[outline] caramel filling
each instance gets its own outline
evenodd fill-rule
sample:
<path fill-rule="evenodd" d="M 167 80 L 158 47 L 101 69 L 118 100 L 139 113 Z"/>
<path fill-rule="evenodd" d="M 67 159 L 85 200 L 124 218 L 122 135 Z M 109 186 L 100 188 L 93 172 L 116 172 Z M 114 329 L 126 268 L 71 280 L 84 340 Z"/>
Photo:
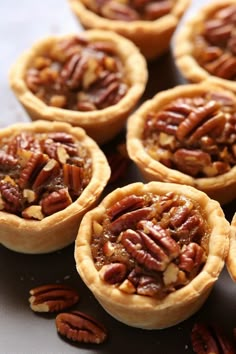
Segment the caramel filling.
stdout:
<path fill-rule="evenodd" d="M 22 132 L 17 134 L 3 138 L 0 142 L 0 210 L 14 214 L 27 219 L 31 219 L 40 220 L 65 208 L 78 198 L 91 179 L 92 169 L 91 159 L 88 152 L 80 142 L 76 141 L 72 135 L 63 132 L 45 133 Z"/>
<path fill-rule="evenodd" d="M 102 220 L 94 221 L 91 248 L 95 265 L 102 280 L 115 286 L 125 293 L 144 295 L 161 299 L 170 293 L 188 284 L 200 271 L 205 263 L 208 251 L 209 228 L 202 214 L 200 206 L 194 201 L 184 196 L 170 192 L 163 195 L 148 194 L 144 195 L 129 195 L 108 208 Z"/>
<path fill-rule="evenodd" d="M 191 97 L 184 97 L 174 100 L 155 113 L 155 111 L 149 113 L 146 118 L 143 133 L 143 144 L 148 154 L 153 158 L 170 168 L 175 169 L 197 178 L 204 177 L 212 177 L 224 174 L 230 170 L 236 163 L 236 104 L 234 100 L 225 94 L 221 93 L 213 92 L 201 96 Z"/>
<path fill-rule="evenodd" d="M 200 32 L 195 36 L 194 51 L 194 55 L 201 66 L 211 74 L 218 77 L 229 80 L 236 80 L 236 30 L 235 26 L 236 20 L 236 5 L 230 5 L 213 13 L 210 18 L 203 23 Z"/>
<path fill-rule="evenodd" d="M 80 111 L 89 111 L 100 110 L 116 104 L 126 93 L 128 89 L 128 83 L 125 77 L 125 70 L 122 62 L 116 54 L 115 46 L 112 43 L 104 41 L 88 41 L 79 37 L 74 37 L 59 41 L 51 46 L 50 50 L 42 55 L 36 56 L 34 60 L 29 67 L 25 75 L 25 80 L 28 87 L 37 97 L 50 106 L 71 110 Z"/>
<path fill-rule="evenodd" d="M 88 8 L 99 15 L 108 19 L 113 20 L 127 21 L 128 22 L 140 20 L 149 21 L 157 20 L 159 18 L 171 12 L 175 0 L 159 0 L 155 1 L 147 0 L 127 0 L 123 1 L 111 0 L 91 0 L 85 2 Z"/>

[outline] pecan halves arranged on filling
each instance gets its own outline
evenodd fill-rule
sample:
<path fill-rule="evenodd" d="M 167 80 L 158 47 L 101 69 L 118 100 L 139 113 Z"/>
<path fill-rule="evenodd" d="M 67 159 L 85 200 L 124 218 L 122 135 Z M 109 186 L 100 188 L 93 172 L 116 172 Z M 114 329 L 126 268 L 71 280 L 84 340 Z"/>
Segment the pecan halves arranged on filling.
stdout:
<path fill-rule="evenodd" d="M 201 66 L 211 74 L 218 77 L 229 80 L 236 80 L 236 29 L 235 25 L 236 21 L 236 5 L 233 4 L 216 11 L 203 23 L 201 32 L 196 36 L 194 46 L 194 55 Z"/>
<path fill-rule="evenodd" d="M 155 195 L 151 193 L 139 196 L 132 194 L 122 199 L 109 207 L 101 221 L 94 221 L 91 245 L 93 260 L 102 280 L 118 287 L 122 292 L 156 297 L 161 299 L 170 293 L 188 284 L 201 270 L 205 263 L 208 252 L 208 240 L 210 231 L 197 203 L 184 196 L 170 192 L 163 195 Z"/>
<path fill-rule="evenodd" d="M 156 20 L 167 14 L 171 12 L 172 8 L 174 5 L 174 0 L 128 0 L 124 1 L 110 0 L 91 0 L 87 5 L 91 10 L 95 12 L 101 16 L 111 20 L 119 20 L 128 22 L 135 21 L 139 20 L 150 21 Z"/>
<path fill-rule="evenodd" d="M 111 42 L 101 41 L 91 41 L 78 37 L 71 37 L 71 38 L 59 40 L 51 46 L 50 50 L 44 54 L 35 57 L 27 71 L 25 76 L 25 80 L 28 87 L 35 95 L 49 106 L 78 111 L 90 111 L 99 110 L 115 104 L 125 95 L 128 89 L 128 84 L 123 64 L 121 60 L 116 53 L 115 47 Z"/>
<path fill-rule="evenodd" d="M 145 149 L 150 156 L 170 168 L 175 169 L 194 177 L 214 177 L 228 172 L 236 163 L 236 102 L 226 94 L 222 93 L 210 92 L 201 96 L 177 98 L 158 111 L 150 112 L 146 117 L 142 138 Z"/>
<path fill-rule="evenodd" d="M 92 169 L 91 157 L 85 147 L 70 134 L 64 132 L 46 133 L 37 133 L 23 132 L 2 139 L 0 145 L 0 210 L 12 213 L 27 219 L 33 219 L 40 220 L 65 208 L 78 198 L 91 179 Z"/>

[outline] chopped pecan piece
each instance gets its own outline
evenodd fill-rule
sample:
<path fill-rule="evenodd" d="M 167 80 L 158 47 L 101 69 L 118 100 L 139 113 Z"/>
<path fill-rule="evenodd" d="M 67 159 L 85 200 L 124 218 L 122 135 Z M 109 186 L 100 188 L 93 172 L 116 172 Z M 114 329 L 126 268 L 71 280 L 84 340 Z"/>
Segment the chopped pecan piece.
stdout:
<path fill-rule="evenodd" d="M 84 313 L 78 311 L 74 311 L 69 313 L 61 313 L 57 315 L 56 320 L 56 325 L 58 333 L 64 337 L 75 342 L 84 343 L 92 343 L 99 344 L 104 342 L 107 338 L 107 331 L 105 327 L 92 317 Z"/>
<path fill-rule="evenodd" d="M 70 307 L 76 304 L 79 300 L 79 296 L 77 291 L 73 288 L 67 285 L 61 284 L 49 284 L 45 285 L 39 286 L 30 290 L 30 294 L 29 301 L 31 309 L 36 312 L 58 312 Z"/>

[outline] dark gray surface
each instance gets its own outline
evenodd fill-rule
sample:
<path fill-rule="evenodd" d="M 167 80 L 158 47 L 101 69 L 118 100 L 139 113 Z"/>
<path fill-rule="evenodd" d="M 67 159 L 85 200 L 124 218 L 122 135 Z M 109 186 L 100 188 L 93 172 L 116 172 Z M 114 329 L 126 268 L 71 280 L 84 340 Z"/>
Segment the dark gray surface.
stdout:
<path fill-rule="evenodd" d="M 87 353 L 116 354 L 120 353 L 139 354 L 191 354 L 190 333 L 194 322 L 199 319 L 220 324 L 230 335 L 233 327 L 236 327 L 236 286 L 229 277 L 225 269 L 205 305 L 197 314 L 188 320 L 176 326 L 166 330 L 148 331 L 132 328 L 124 325 L 111 318 L 100 306 L 82 282 L 77 274 L 73 255 L 74 250 L 73 245 L 61 251 L 46 255 L 27 255 L 15 253 L 0 246 L 0 354 L 56 354 Z M 0 128 L 15 122 L 29 121 L 28 117 L 16 100 L 8 85 L 7 76 L 10 66 L 22 51 L 47 34 L 67 33 L 81 30 L 70 10 L 66 0 L 49 0 L 44 2 L 7 0 L 1 0 L 0 41 L 1 62 L 0 69 L 0 99 L 1 105 Z M 28 303 L 29 290 L 33 287 L 50 282 L 61 282 L 70 284 L 77 288 L 80 294 L 81 298 L 76 308 L 94 316 L 108 328 L 109 338 L 107 342 L 100 346 L 85 345 L 73 346 L 64 341 L 57 335 L 55 325 L 54 316 L 43 316 L 33 313 L 30 309 Z M 149 65 L 150 79 L 143 100 L 151 97 L 158 91 L 172 87 L 183 82 L 174 65 L 170 52 L 155 62 Z M 135 168 L 132 164 L 126 179 L 122 184 L 141 179 Z M 235 202 L 225 208 L 227 218 L 231 220 L 236 204 Z M 188 16 L 203 2 L 196 0 L 187 15 Z"/>

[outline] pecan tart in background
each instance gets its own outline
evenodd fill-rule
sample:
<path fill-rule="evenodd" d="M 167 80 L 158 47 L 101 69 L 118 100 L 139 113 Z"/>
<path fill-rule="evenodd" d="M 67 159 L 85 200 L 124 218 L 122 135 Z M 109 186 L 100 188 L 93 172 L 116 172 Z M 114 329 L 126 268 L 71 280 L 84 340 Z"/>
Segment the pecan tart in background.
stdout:
<path fill-rule="evenodd" d="M 231 222 L 230 244 L 229 251 L 226 261 L 226 265 L 229 273 L 234 282 L 236 282 L 236 213 L 235 213 Z"/>
<path fill-rule="evenodd" d="M 174 48 L 176 63 L 182 74 L 185 78 L 192 82 L 198 82 L 209 79 L 214 83 L 222 85 L 236 92 L 236 33 L 235 29 L 236 13 L 236 5 L 235 0 L 221 0 L 219 1 L 212 1 L 207 5 L 199 10 L 191 19 L 184 23 L 175 40 Z"/>
<path fill-rule="evenodd" d="M 111 139 L 122 130 L 129 114 L 134 108 L 145 89 L 148 74 L 145 60 L 135 45 L 130 41 L 114 33 L 106 31 L 90 30 L 77 35 L 51 36 L 37 42 L 17 60 L 10 73 L 10 84 L 17 97 L 33 120 L 40 119 L 52 121 L 63 121 L 84 128 L 89 135 L 100 144 L 104 143 Z"/>
<path fill-rule="evenodd" d="M 129 156 L 135 163 L 147 181 L 156 180 L 190 185 L 205 192 L 212 198 L 218 200 L 222 205 L 236 199 L 236 102 L 235 97 L 231 91 L 224 90 L 220 87 L 207 83 L 183 85 L 158 93 L 151 99 L 142 104 L 138 110 L 129 118 L 127 126 L 127 148 Z"/>
<path fill-rule="evenodd" d="M 190 4 L 190 0 L 159 0 L 155 1 L 149 0 L 142 1 L 136 0 L 128 1 L 106 0 L 101 1 L 93 0 L 69 0 L 70 5 L 74 13 L 84 28 L 90 29 L 95 28 L 112 31 L 118 33 L 134 42 L 138 46 L 145 57 L 149 60 L 154 59 L 167 51 L 169 47 L 172 36 L 181 18 Z"/>
<path fill-rule="evenodd" d="M 137 182 L 115 190 L 105 197 L 101 203 L 83 217 L 75 243 L 75 257 L 77 269 L 82 279 L 106 311 L 116 319 L 128 325 L 145 329 L 158 329 L 172 326 L 186 319 L 198 310 L 207 298 L 223 267 L 228 250 L 230 226 L 218 202 L 211 199 L 204 193 L 192 187 L 169 183 L 157 182 L 152 182 L 145 184 Z"/>
<path fill-rule="evenodd" d="M 18 252 L 35 254 L 51 252 L 62 248 L 72 243 L 75 239 L 80 221 L 85 212 L 94 206 L 107 183 L 110 176 L 110 170 L 105 156 L 96 143 L 81 128 L 73 127 L 67 123 L 38 121 L 31 123 L 18 123 L 1 130 L 0 137 L 0 243 L 8 248 Z"/>

